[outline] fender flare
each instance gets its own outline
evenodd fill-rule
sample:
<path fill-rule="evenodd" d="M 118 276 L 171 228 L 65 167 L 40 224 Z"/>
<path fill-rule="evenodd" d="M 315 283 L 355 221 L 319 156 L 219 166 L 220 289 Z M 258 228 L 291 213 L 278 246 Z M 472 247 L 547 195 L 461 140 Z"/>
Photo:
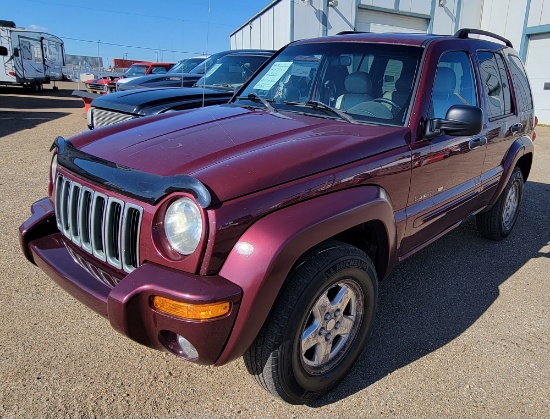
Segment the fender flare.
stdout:
<path fill-rule="evenodd" d="M 518 161 L 525 155 L 530 153 L 534 154 L 534 145 L 531 139 L 525 135 L 515 140 L 510 147 L 502 162 L 503 174 L 500 179 L 494 194 L 487 208 L 489 208 L 493 206 L 499 198 L 506 186 Z"/>
<path fill-rule="evenodd" d="M 385 191 L 377 186 L 362 186 L 332 193 L 285 208 L 270 214 L 255 222 L 241 237 L 233 248 L 220 271 L 220 275 L 239 286 L 243 289 L 243 296 L 237 318 L 232 332 L 224 349 L 215 365 L 222 365 L 244 354 L 259 332 L 289 272 L 300 256 L 316 245 L 343 231 L 367 221 L 380 220 L 385 227 L 389 246 L 388 271 L 395 263 L 397 232 L 393 207 Z"/>

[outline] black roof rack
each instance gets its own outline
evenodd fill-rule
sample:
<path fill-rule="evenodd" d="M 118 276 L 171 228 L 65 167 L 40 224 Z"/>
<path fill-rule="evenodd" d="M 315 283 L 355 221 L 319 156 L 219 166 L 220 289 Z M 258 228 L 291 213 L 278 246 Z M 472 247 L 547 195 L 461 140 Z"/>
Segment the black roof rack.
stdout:
<path fill-rule="evenodd" d="M 474 34 L 487 36 L 498 40 L 504 43 L 508 47 L 513 48 L 511 41 L 499 35 L 495 34 L 491 32 L 478 29 L 464 28 L 457 31 L 454 36 L 458 38 L 468 38 L 468 34 Z"/>
<path fill-rule="evenodd" d="M 342 31 L 336 34 L 337 35 L 357 34 L 364 33 L 372 33 L 368 31 L 361 31 L 345 30 L 347 31 Z"/>

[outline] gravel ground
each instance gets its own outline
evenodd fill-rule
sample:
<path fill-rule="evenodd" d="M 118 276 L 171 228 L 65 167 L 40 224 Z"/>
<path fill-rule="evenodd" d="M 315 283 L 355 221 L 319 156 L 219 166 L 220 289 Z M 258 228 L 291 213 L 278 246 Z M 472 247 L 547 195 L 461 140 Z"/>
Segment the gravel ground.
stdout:
<path fill-rule="evenodd" d="M 0 139 L 2 163 L 0 167 L 0 270 L 3 282 L 0 292 L 0 418 L 41 417 L 161 417 L 196 416 L 293 418 L 317 415 L 321 417 L 503 417 L 550 418 L 550 296 L 548 289 L 550 266 L 550 127 L 539 127 L 534 166 L 526 187 L 522 211 L 514 233 L 504 242 L 492 242 L 480 238 L 472 220 L 396 268 L 389 279 L 381 283 L 378 314 L 372 336 L 356 367 L 337 389 L 311 406 L 290 406 L 264 392 L 248 374 L 241 359 L 220 368 L 198 366 L 136 344 L 115 332 L 107 321 L 70 297 L 23 257 L 18 244 L 17 227 L 28 217 L 30 204 L 46 195 L 50 145 L 57 135 L 70 136 L 86 129 L 81 100 L 69 96 L 77 84 L 59 83 L 60 90 L 33 95 L 18 88 L 0 88 Z"/>

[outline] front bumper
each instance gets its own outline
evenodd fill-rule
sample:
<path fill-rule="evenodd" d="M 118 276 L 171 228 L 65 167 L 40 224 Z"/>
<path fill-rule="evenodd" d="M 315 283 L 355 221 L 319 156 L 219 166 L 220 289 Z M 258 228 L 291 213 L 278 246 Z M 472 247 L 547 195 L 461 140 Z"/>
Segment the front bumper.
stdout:
<path fill-rule="evenodd" d="M 102 264 L 72 245 L 57 231 L 53 207 L 50 200 L 46 198 L 33 204 L 31 217 L 20 228 L 20 243 L 25 256 L 39 267 L 60 286 L 81 302 L 108 319 L 113 327 L 122 334 L 146 346 L 176 353 L 174 335 L 184 336 L 198 351 L 197 364 L 214 364 L 224 348 L 233 327 L 242 296 L 242 288 L 219 276 L 200 276 L 165 268 L 158 265 L 146 262 L 129 274 L 122 273 Z M 157 311 L 151 307 L 151 298 L 156 295 L 187 303 L 200 304 L 229 301 L 232 308 L 227 315 L 206 321 L 185 320 Z"/>

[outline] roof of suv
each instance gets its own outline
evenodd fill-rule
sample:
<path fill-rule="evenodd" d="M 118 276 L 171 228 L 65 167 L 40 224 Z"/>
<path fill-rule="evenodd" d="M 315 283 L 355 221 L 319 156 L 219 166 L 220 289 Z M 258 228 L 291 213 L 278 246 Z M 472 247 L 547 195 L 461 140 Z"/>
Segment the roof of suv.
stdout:
<path fill-rule="evenodd" d="M 489 42 L 500 46 L 502 44 L 482 39 L 469 38 L 469 34 L 483 35 L 492 38 L 501 42 L 507 46 L 513 48 L 511 42 L 505 38 L 493 33 L 481 30 L 473 29 L 461 29 L 453 35 L 441 35 L 421 33 L 381 33 L 361 32 L 345 31 L 333 36 L 323 37 L 296 41 L 295 44 L 304 44 L 318 42 L 340 42 L 343 40 L 348 41 L 405 45 L 418 46 L 423 46 L 429 41 L 437 40 L 462 39 L 466 39 L 477 42 Z"/>

